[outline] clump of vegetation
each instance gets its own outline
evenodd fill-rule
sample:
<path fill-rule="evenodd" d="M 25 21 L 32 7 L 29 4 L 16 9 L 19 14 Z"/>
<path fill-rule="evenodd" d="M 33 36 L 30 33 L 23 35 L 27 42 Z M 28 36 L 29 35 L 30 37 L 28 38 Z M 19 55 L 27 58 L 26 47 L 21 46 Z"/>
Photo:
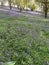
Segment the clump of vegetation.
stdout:
<path fill-rule="evenodd" d="M 35 4 L 31 4 L 31 2 L 28 6 L 31 10 L 31 11 L 35 10 L 36 7 Z"/>
<path fill-rule="evenodd" d="M 23 0 L 16 0 L 16 2 L 17 6 L 20 11 L 21 12 L 24 8 L 24 4 Z"/>
<path fill-rule="evenodd" d="M 18 8 L 20 11 L 20 13 L 23 9 L 24 11 L 24 4 L 23 6 L 20 2 L 20 6 L 19 4 Z"/>

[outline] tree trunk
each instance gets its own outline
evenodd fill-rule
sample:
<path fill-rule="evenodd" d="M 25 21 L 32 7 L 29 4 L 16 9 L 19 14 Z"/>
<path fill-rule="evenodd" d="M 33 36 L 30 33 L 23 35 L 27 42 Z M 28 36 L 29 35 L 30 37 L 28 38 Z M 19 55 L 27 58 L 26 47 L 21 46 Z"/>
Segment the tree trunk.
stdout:
<path fill-rule="evenodd" d="M 44 9 L 45 14 L 45 18 L 47 18 L 48 9 L 47 6 L 47 2 L 45 2 L 45 8 L 44 6 L 45 11 Z"/>
<path fill-rule="evenodd" d="M 12 8 L 11 3 L 9 3 L 10 11 Z"/>
<path fill-rule="evenodd" d="M 8 0 L 9 4 L 10 11 L 12 8 L 12 4 L 11 6 L 12 1 L 10 0 Z"/>
<path fill-rule="evenodd" d="M 3 4 L 5 3 L 1 2 L 1 9 L 4 5 Z"/>
<path fill-rule="evenodd" d="M 45 10 L 45 18 L 47 18 L 47 10 Z"/>

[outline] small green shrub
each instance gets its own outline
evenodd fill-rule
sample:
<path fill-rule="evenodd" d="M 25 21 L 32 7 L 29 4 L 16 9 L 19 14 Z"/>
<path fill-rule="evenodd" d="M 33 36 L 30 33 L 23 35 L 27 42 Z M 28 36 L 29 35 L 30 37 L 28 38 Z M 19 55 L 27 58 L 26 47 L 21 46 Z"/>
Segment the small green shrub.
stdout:
<path fill-rule="evenodd" d="M 20 11 L 21 12 L 24 8 L 24 6 L 20 4 L 18 8 Z"/>
<path fill-rule="evenodd" d="M 29 7 L 31 10 L 31 11 L 35 10 L 36 7 L 35 4 L 31 4 L 30 2 Z"/>

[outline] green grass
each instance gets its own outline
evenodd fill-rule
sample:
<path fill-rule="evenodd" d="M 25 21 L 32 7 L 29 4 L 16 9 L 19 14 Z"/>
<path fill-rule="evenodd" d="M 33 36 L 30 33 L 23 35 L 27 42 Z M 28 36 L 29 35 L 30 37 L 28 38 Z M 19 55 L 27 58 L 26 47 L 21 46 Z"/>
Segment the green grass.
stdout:
<path fill-rule="evenodd" d="M 3 65 L 14 65 L 16 63 L 14 62 L 7 62 Z"/>
<path fill-rule="evenodd" d="M 7 13 L 3 12 L 0 12 L 1 16 L 0 14 L 0 62 L 4 61 L 2 62 L 12 61 L 16 61 L 16 64 L 19 65 L 19 64 L 22 65 L 26 65 L 30 64 L 35 65 L 41 65 L 45 63 L 45 65 L 46 65 L 47 62 L 49 62 L 49 19 L 47 18 L 46 20 L 43 16 L 37 15 L 30 15 L 26 16 L 18 15 L 18 14 L 15 16 L 11 16 Z M 10 64 L 9 65 L 13 65 L 11 64 Z M 9 64 L 5 64 L 7 65 Z"/>

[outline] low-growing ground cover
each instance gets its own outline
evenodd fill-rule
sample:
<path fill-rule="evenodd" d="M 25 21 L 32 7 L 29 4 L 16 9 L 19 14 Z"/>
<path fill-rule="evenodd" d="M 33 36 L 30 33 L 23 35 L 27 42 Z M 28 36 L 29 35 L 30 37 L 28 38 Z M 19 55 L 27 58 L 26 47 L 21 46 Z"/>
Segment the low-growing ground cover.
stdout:
<path fill-rule="evenodd" d="M 4 65 L 14 65 L 16 63 L 14 62 L 8 62 L 4 63 Z"/>
<path fill-rule="evenodd" d="M 28 14 L 27 16 L 23 16 L 18 14 L 15 16 L 11 16 L 7 13 L 3 12 L 0 12 L 0 62 L 3 62 L 16 61 L 16 64 L 14 65 L 47 65 L 49 62 L 49 19 L 48 18 L 46 19 L 43 17 L 39 15 L 30 15 Z"/>

